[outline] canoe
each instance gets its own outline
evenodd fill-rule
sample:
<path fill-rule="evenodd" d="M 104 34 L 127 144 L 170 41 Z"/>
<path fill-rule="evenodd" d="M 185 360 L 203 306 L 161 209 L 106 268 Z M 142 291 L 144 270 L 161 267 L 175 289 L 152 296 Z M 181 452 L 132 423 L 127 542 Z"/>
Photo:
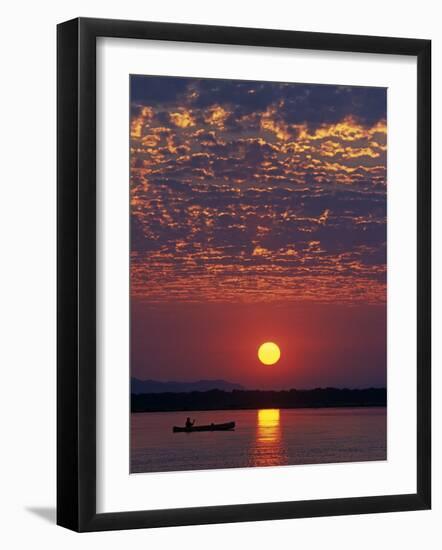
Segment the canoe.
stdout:
<path fill-rule="evenodd" d="M 224 431 L 233 430 L 235 427 L 235 422 L 226 422 L 228 423 L 217 424 L 203 425 L 195 426 L 195 425 L 188 428 L 187 427 L 183 427 L 173 426 L 173 432 L 185 432 L 189 433 L 192 432 L 215 431 Z"/>

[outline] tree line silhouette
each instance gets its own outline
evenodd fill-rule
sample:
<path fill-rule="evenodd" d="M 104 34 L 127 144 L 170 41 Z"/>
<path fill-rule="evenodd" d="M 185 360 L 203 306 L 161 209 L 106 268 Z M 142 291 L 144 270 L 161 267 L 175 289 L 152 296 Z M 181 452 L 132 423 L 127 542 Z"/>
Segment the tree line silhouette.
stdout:
<path fill-rule="evenodd" d="M 230 391 L 214 390 L 199 392 L 174 393 L 170 392 L 163 393 L 131 394 L 131 412 L 157 412 L 180 411 L 242 409 L 281 408 L 354 407 L 386 406 L 387 402 L 386 388 L 349 389 L 329 388 L 318 388 L 309 390 L 298 390 L 294 389 L 278 391 L 256 390 L 236 390 Z"/>

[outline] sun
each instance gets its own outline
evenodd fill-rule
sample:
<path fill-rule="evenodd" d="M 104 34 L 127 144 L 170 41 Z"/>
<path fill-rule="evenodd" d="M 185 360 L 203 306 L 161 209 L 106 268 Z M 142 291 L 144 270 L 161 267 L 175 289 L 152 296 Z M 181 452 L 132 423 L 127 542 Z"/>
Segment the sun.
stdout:
<path fill-rule="evenodd" d="M 258 350 L 258 357 L 261 362 L 265 365 L 274 365 L 279 361 L 281 354 L 279 346 L 273 342 L 266 342 L 261 344 Z"/>

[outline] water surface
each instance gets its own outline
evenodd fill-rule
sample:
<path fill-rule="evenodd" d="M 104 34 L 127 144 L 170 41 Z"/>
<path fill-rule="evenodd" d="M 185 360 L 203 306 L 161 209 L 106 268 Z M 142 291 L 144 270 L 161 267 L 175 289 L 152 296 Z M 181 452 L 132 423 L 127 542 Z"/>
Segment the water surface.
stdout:
<path fill-rule="evenodd" d="M 386 408 L 382 407 L 363 408 L 279 409 L 206 411 L 150 413 L 131 413 L 131 473 L 154 472 L 288 465 L 386 460 Z M 184 425 L 187 415 L 196 420 L 196 424 L 206 424 L 236 421 L 236 430 L 227 432 L 172 433 L 173 425 Z"/>

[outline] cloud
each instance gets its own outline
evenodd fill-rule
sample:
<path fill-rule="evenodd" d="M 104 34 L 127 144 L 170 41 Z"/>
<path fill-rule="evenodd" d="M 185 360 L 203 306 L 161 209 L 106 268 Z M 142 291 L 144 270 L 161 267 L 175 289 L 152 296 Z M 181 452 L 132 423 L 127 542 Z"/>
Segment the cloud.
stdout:
<path fill-rule="evenodd" d="M 386 300 L 386 95 L 384 89 L 152 77 L 131 77 L 131 286 L 133 295 L 148 301 L 320 301 L 378 303 Z"/>

